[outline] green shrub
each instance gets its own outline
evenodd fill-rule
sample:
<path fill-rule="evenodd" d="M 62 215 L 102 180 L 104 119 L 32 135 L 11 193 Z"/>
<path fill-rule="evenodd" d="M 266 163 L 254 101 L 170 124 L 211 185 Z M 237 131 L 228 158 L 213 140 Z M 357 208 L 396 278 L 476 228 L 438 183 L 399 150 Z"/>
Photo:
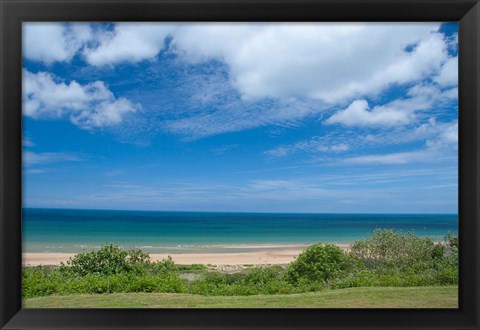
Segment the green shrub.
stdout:
<path fill-rule="evenodd" d="M 309 247 L 297 257 L 295 261 L 291 263 L 286 274 L 286 279 L 291 283 L 297 283 L 301 281 L 316 282 L 326 281 L 338 274 L 352 268 L 355 261 L 347 254 L 337 246 L 330 244 L 324 244 L 318 243 Z"/>
<path fill-rule="evenodd" d="M 42 296 L 50 295 L 56 292 L 56 283 L 48 276 L 45 268 L 41 267 L 27 267 L 22 269 L 22 296 L 26 298 Z"/>
<path fill-rule="evenodd" d="M 117 245 L 111 244 L 103 245 L 99 250 L 80 253 L 69 259 L 66 264 L 62 263 L 59 269 L 65 272 L 72 272 L 77 275 L 84 276 L 93 274 L 102 275 L 108 275 L 132 272 L 141 272 L 145 270 L 145 265 L 150 264 L 149 255 L 139 250 L 130 250 L 128 251 L 120 249 Z"/>
<path fill-rule="evenodd" d="M 445 237 L 445 244 L 436 244 L 431 239 L 418 237 L 410 233 L 405 234 L 391 230 L 376 230 L 370 238 L 352 243 L 351 252 L 345 252 L 334 245 L 316 244 L 311 246 L 298 256 L 287 268 L 276 266 L 251 267 L 238 273 L 228 274 L 212 271 L 202 265 L 176 265 L 171 258 L 152 263 L 148 255 L 139 250 L 124 251 L 115 245 L 106 245 L 97 251 L 80 253 L 58 267 L 23 267 L 22 272 L 22 295 L 26 298 L 57 294 L 63 295 L 80 293 L 153 292 L 190 293 L 204 295 L 224 295 L 289 294 L 350 287 L 450 285 L 458 284 L 458 239 L 450 234 Z M 195 273 L 194 279 L 184 280 L 180 277 L 184 272 Z"/>
<path fill-rule="evenodd" d="M 452 265 L 459 267 L 458 266 L 458 255 L 459 251 L 458 240 L 458 236 L 454 236 L 449 232 L 445 238 L 446 244 L 448 251 L 448 258 Z"/>
<path fill-rule="evenodd" d="M 193 264 L 189 265 L 176 265 L 176 269 L 181 272 L 192 273 L 203 273 L 208 271 L 208 269 L 205 265 L 201 264 Z"/>
<path fill-rule="evenodd" d="M 445 249 L 443 245 L 436 244 L 429 238 L 421 238 L 410 232 L 405 234 L 401 232 L 387 229 L 378 229 L 373 232 L 373 235 L 364 240 L 357 241 L 352 244 L 350 252 L 351 256 L 358 260 L 370 269 L 377 269 L 381 268 L 386 269 L 397 268 L 395 269 L 414 268 L 418 270 L 432 268 L 435 261 L 444 257 Z"/>
<path fill-rule="evenodd" d="M 152 272 L 155 274 L 159 273 L 172 272 L 178 270 L 178 266 L 175 264 L 170 256 L 169 255 L 166 259 L 149 264 L 147 268 Z"/>
<path fill-rule="evenodd" d="M 200 279 L 190 283 L 188 291 L 189 293 L 205 295 L 246 295 L 269 294 L 285 294 L 296 293 L 301 291 L 299 287 L 285 281 L 284 275 L 285 271 L 281 266 L 269 266 L 267 267 L 258 267 L 247 270 L 241 273 L 229 274 L 225 274 L 214 271 L 208 273 Z M 304 288 L 302 292 L 308 291 Z"/>

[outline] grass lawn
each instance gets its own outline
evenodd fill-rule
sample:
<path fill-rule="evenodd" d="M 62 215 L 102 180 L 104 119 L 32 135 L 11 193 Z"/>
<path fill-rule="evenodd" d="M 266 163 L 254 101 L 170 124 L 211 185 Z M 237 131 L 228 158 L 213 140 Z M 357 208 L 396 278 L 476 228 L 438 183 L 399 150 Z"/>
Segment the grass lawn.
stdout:
<path fill-rule="evenodd" d="M 188 294 L 150 293 L 124 293 L 88 295 L 49 296 L 45 297 L 24 299 L 24 307 L 29 308 L 261 308 L 280 307 L 321 308 L 458 308 L 458 286 L 437 287 L 386 287 L 352 288 L 302 294 L 280 295 L 232 296 L 205 296 Z"/>

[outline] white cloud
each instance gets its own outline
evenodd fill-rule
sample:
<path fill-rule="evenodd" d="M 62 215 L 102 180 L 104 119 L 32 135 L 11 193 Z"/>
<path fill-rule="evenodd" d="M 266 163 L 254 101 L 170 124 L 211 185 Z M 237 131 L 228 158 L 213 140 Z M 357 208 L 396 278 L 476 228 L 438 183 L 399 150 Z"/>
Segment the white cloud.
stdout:
<path fill-rule="evenodd" d="M 331 139 L 323 137 L 314 137 L 308 140 L 301 141 L 291 145 L 282 145 L 269 150 L 265 152 L 266 155 L 276 157 L 282 157 L 296 153 L 300 151 L 306 152 L 321 153 L 339 153 L 348 151 L 351 147 L 347 144 L 342 142 L 335 141 Z"/>
<path fill-rule="evenodd" d="M 293 100 L 284 102 L 260 102 L 256 103 L 250 102 L 246 102 L 236 99 L 234 100 L 227 100 L 220 104 L 213 104 L 208 107 L 198 109 L 194 107 L 189 109 L 191 111 L 179 119 L 165 120 L 162 124 L 162 128 L 171 133 L 184 135 L 188 141 L 212 135 L 230 132 L 234 132 L 269 125 L 277 125 L 285 127 L 295 126 L 298 122 L 308 116 L 324 110 L 320 107 L 307 102 L 298 102 Z"/>
<path fill-rule="evenodd" d="M 404 135 L 409 134 L 411 139 L 425 139 L 425 148 L 420 150 L 382 154 L 365 155 L 345 158 L 343 162 L 354 164 L 403 164 L 419 162 L 436 162 L 443 159 L 448 159 L 455 160 L 457 156 L 458 144 L 458 122 L 456 121 L 449 123 L 437 123 L 433 118 L 427 123 L 422 125 Z M 403 139 L 400 135 L 398 138 Z"/>
<path fill-rule="evenodd" d="M 78 161 L 84 160 L 81 156 L 77 154 L 57 152 L 43 152 L 39 153 L 28 151 L 23 151 L 23 157 L 22 161 L 25 166 L 38 165 L 63 162 Z"/>
<path fill-rule="evenodd" d="M 34 141 L 30 138 L 26 136 L 23 136 L 22 139 L 22 146 L 27 147 L 31 147 L 35 146 L 35 145 Z"/>
<path fill-rule="evenodd" d="M 38 169 L 30 168 L 23 171 L 24 174 L 41 174 L 49 172 L 45 169 Z"/>
<path fill-rule="evenodd" d="M 444 63 L 438 76 L 434 78 L 435 81 L 442 86 L 453 86 L 458 85 L 458 57 L 452 57 Z"/>
<path fill-rule="evenodd" d="M 434 107 L 439 107 L 445 104 L 450 104 L 456 100 L 458 96 L 458 92 L 457 88 L 453 88 L 442 90 L 436 85 L 420 83 L 410 88 L 407 93 L 408 98 L 399 98 L 382 105 L 376 105 L 371 111 L 367 100 L 355 100 L 345 109 L 338 111 L 325 121 L 326 124 L 340 124 L 346 126 L 373 126 L 388 127 L 406 125 L 415 121 L 417 112 L 431 109 Z"/>
<path fill-rule="evenodd" d="M 101 32 L 98 38 L 100 42 L 98 47 L 85 49 L 83 54 L 87 62 L 95 66 L 116 64 L 122 62 L 137 62 L 155 58 L 163 47 L 167 36 L 175 28 L 174 25 L 153 23 L 117 23 L 113 31 Z"/>
<path fill-rule="evenodd" d="M 290 23 L 286 24 L 199 24 L 184 25 L 173 33 L 173 46 L 184 59 L 196 62 L 200 60 L 217 59 L 227 63 L 232 84 L 239 90 L 243 97 L 248 99 L 263 98 L 286 98 L 293 97 L 318 99 L 330 103 L 340 102 L 356 97 L 377 94 L 392 84 L 402 84 L 420 80 L 439 70 L 448 57 L 446 40 L 442 34 L 436 33 L 439 24 L 428 23 L 388 24 L 335 24 Z M 404 49 L 413 45 L 413 50 L 409 52 Z"/>
<path fill-rule="evenodd" d="M 124 174 L 124 171 L 122 170 L 118 170 L 119 169 L 115 170 L 112 170 L 105 173 L 104 174 L 105 176 L 110 177 L 115 177 L 120 176 Z"/>
<path fill-rule="evenodd" d="M 264 152 L 265 155 L 275 157 L 284 157 L 299 152 L 311 153 L 314 157 L 307 162 L 311 163 L 316 163 L 319 161 L 338 161 L 342 152 L 350 151 L 354 153 L 358 153 L 364 150 L 371 150 L 372 147 L 385 146 L 406 145 L 420 142 L 424 143 L 429 152 L 434 151 L 440 154 L 448 154 L 458 149 L 458 123 L 456 120 L 449 122 L 439 122 L 433 117 L 431 117 L 423 123 L 413 126 L 401 127 L 396 127 L 386 130 L 373 129 L 373 132 L 366 134 L 356 128 L 344 128 L 341 132 L 335 131 L 321 136 L 317 136 L 288 145 L 280 145 Z M 316 154 L 330 152 L 330 158 L 319 158 Z M 370 158 L 355 158 L 355 162 L 368 161 Z M 388 156 L 386 162 L 392 157 Z"/>
<path fill-rule="evenodd" d="M 394 108 L 395 107 L 385 107 L 379 106 L 375 107 L 371 110 L 366 100 L 356 100 L 349 105 L 346 109 L 337 112 L 325 121 L 326 124 L 341 124 L 347 126 L 395 126 L 401 124 L 407 124 L 412 121 L 412 116 L 407 113 Z"/>
<path fill-rule="evenodd" d="M 416 82 L 438 72 L 449 57 L 447 50 L 452 41 L 437 32 L 440 24 L 434 23 L 270 23 L 266 24 L 238 23 L 184 23 L 175 25 L 166 23 L 117 23 L 112 31 L 98 31 L 95 39 L 99 42 L 90 45 L 83 50 L 86 61 L 94 65 L 111 65 L 123 62 L 136 62 L 155 58 L 165 47 L 166 38 L 171 38 L 171 51 L 187 62 L 196 63 L 215 59 L 228 65 L 230 81 L 245 99 L 272 98 L 310 98 L 331 103 L 345 102 L 355 98 L 376 95 L 393 84 L 402 84 Z"/>
<path fill-rule="evenodd" d="M 434 150 L 440 150 L 451 149 L 458 150 L 458 122 L 454 122 L 444 128 L 438 136 L 434 138 L 427 140 L 427 147 Z"/>
<path fill-rule="evenodd" d="M 50 53 L 46 42 L 26 44 L 24 48 L 32 48 L 31 57 L 46 61 L 69 60 L 75 52 L 80 53 L 87 62 L 97 66 L 153 60 L 163 51 L 177 55 L 178 60 L 188 63 L 199 63 L 214 60 L 225 64 L 226 76 L 220 83 L 228 87 L 220 87 L 222 97 L 230 93 L 221 105 L 214 91 L 208 88 L 192 96 L 188 111 L 182 116 L 167 115 L 160 125 L 163 130 L 194 139 L 210 135 L 270 125 L 295 125 L 304 118 L 330 109 L 334 106 L 348 107 L 328 119 L 326 123 L 338 123 L 347 126 L 392 126 L 409 124 L 416 119 L 416 111 L 431 108 L 434 96 L 411 96 L 407 99 L 402 99 L 370 109 L 364 99 L 377 96 L 391 86 L 415 83 L 420 86 L 425 79 L 433 79 L 445 89 L 440 92 L 454 98 L 457 89 L 451 84 L 454 59 L 448 53 L 448 49 L 455 46 L 454 40 L 438 32 L 438 23 L 213 23 L 117 23 L 110 29 L 73 24 L 46 25 L 52 31 L 51 48 L 57 50 Z M 25 113 L 35 116 L 39 111 L 50 116 L 69 116 L 72 122 L 84 128 L 97 127 L 116 124 L 122 121 L 123 115 L 137 109 L 128 100 L 111 97 L 114 101 L 99 104 L 100 98 L 90 102 L 90 108 L 95 107 L 94 111 L 81 111 L 88 102 L 79 94 L 90 94 L 87 89 L 103 89 L 96 82 L 82 86 L 73 81 L 69 83 L 54 82 L 63 93 L 71 93 L 61 107 L 49 106 L 33 96 L 25 102 Z M 33 25 L 25 31 L 26 40 L 34 40 L 37 32 L 43 27 Z M 202 106 L 192 107 L 193 101 L 200 102 Z M 215 82 L 213 87 L 218 89 L 219 83 Z M 54 94 L 53 99 L 61 98 Z"/>
<path fill-rule="evenodd" d="M 59 61 L 70 61 L 77 52 L 89 41 L 93 39 L 93 33 L 88 23 L 76 23 L 72 24 L 58 23 L 32 23 L 23 23 L 23 47 L 22 45 L 23 55 L 28 59 L 42 62 L 49 64 Z"/>
<path fill-rule="evenodd" d="M 364 156 L 349 157 L 344 160 L 346 163 L 357 164 L 378 164 L 376 165 L 385 164 L 391 165 L 394 164 L 405 164 L 413 162 L 424 161 L 427 159 L 431 159 L 431 154 L 426 152 L 422 150 L 422 151 L 403 152 L 383 154 L 366 155 Z"/>
<path fill-rule="evenodd" d="M 120 123 L 127 114 L 136 112 L 140 106 L 135 104 L 124 98 L 116 98 L 102 81 L 97 81 L 83 85 L 80 84 L 75 81 L 68 83 L 59 80 L 51 74 L 45 72 L 33 73 L 23 70 L 23 111 L 24 115 L 34 118 L 57 118 L 68 117 L 72 123 L 84 129 L 88 129 L 115 125 Z"/>
<path fill-rule="evenodd" d="M 454 87 L 443 91 L 442 95 L 446 98 L 449 99 L 458 99 L 458 87 Z M 458 108 L 457 106 L 457 110 L 458 112 Z"/>

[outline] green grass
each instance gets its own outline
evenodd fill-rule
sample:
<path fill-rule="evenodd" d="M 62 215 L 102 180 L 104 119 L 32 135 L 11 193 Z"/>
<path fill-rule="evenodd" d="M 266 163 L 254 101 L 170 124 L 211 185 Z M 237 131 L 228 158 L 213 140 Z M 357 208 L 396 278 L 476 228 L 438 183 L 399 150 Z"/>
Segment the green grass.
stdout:
<path fill-rule="evenodd" d="M 29 308 L 264 308 L 287 307 L 312 308 L 458 308 L 458 286 L 436 286 L 434 287 L 384 287 L 352 288 L 300 294 L 282 295 L 228 296 L 205 296 L 188 294 L 162 293 L 126 293 L 52 296 L 24 299 L 24 307 Z"/>

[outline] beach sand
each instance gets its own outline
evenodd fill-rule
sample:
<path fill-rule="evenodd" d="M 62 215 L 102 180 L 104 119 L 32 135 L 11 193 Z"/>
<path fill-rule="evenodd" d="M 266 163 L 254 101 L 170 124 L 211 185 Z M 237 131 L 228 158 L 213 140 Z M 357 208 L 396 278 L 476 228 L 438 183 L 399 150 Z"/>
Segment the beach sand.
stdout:
<path fill-rule="evenodd" d="M 249 246 L 245 245 L 244 248 L 249 249 L 254 248 L 259 250 L 253 252 L 217 253 L 188 253 L 150 254 L 151 260 L 156 261 L 164 259 L 171 255 L 174 262 L 178 264 L 193 264 L 216 265 L 244 265 L 283 264 L 287 264 L 293 261 L 307 246 L 292 246 L 288 247 L 282 246 L 272 249 L 273 246 Z M 61 262 L 65 262 L 71 257 L 75 255 L 74 253 L 23 253 L 23 264 L 28 266 L 49 265 L 57 265 Z M 335 244 L 343 249 L 348 249 L 349 244 Z M 225 247 L 227 252 L 229 247 Z"/>

